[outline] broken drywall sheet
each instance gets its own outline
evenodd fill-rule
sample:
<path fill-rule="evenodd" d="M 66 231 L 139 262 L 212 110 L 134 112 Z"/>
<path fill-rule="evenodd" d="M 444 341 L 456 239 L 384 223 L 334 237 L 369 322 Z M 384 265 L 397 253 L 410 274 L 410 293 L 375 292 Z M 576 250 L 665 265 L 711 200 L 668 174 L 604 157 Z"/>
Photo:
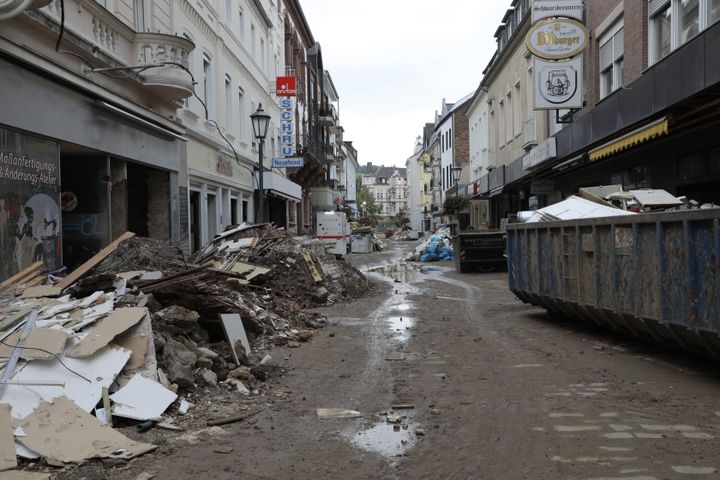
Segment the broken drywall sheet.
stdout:
<path fill-rule="evenodd" d="M 62 353 L 67 340 L 68 334 L 62 330 L 46 328 L 34 328 L 28 335 L 22 345 L 23 349 L 20 352 L 20 358 L 31 360 L 38 359 L 50 359 Z M 20 340 L 21 332 L 18 331 L 2 341 L 6 344 L 0 345 L 0 358 L 9 358 L 15 348 L 10 345 L 17 345 Z"/>
<path fill-rule="evenodd" d="M 74 331 L 78 331 L 91 324 L 97 322 L 100 318 L 113 312 L 114 304 L 114 297 L 110 296 L 110 298 L 101 303 L 82 311 L 82 321 L 81 321 L 71 327 Z"/>
<path fill-rule="evenodd" d="M 110 427 L 99 422 L 97 418 L 79 408 L 73 401 L 65 397 L 58 397 L 53 404 L 42 403 L 35 412 L 16 424 L 25 431 L 26 436 L 17 438 L 19 442 L 52 462 L 76 463 L 93 458 L 132 458 L 153 450 L 155 446 L 131 440 Z"/>
<path fill-rule="evenodd" d="M 84 339 L 67 352 L 67 356 L 71 357 L 80 358 L 89 356 L 106 346 L 118 335 L 124 332 L 135 325 L 142 320 L 144 316 L 148 314 L 147 308 L 121 308 L 117 309 L 110 315 L 97 322 Z"/>
<path fill-rule="evenodd" d="M 235 345 L 237 341 L 240 341 L 248 355 L 251 351 L 250 346 L 240 315 L 236 314 L 222 314 L 220 315 L 223 327 L 228 338 L 236 363 L 240 364 L 237 353 L 235 349 Z"/>
<path fill-rule="evenodd" d="M 91 356 L 82 359 L 59 357 L 66 366 L 78 374 L 72 373 L 63 366 L 58 359 L 46 360 L 35 360 L 18 369 L 12 380 L 19 382 L 36 382 L 40 381 L 55 382 L 63 382 L 66 386 L 29 386 L 7 385 L 0 397 L 0 403 L 10 404 L 12 408 L 12 418 L 19 419 L 24 418 L 32 413 L 43 399 L 49 402 L 60 396 L 66 396 L 75 402 L 83 411 L 90 412 L 102 397 L 102 388 L 111 385 L 130 357 L 131 351 L 115 346 L 111 346 L 103 349 Z M 74 343 L 76 339 L 71 339 L 69 343 Z"/>
<path fill-rule="evenodd" d="M 166 410 L 177 398 L 177 394 L 167 389 L 160 384 L 136 374 L 127 385 L 109 397 L 115 404 L 112 410 L 112 415 L 142 421 L 159 419 Z"/>
<path fill-rule="evenodd" d="M 14 437 L 10 406 L 5 404 L 0 404 L 0 472 L 15 468 L 17 465 L 17 461 L 14 443 Z"/>
<path fill-rule="evenodd" d="M 144 377 L 155 381 L 159 380 L 158 375 L 158 367 L 153 333 L 151 316 L 148 313 L 139 323 L 116 338 L 113 342 L 132 351 L 133 353 L 130 360 L 123 369 L 121 376 L 117 378 L 117 382 L 120 386 L 124 386 L 129 381 L 133 374 L 138 373 Z"/>

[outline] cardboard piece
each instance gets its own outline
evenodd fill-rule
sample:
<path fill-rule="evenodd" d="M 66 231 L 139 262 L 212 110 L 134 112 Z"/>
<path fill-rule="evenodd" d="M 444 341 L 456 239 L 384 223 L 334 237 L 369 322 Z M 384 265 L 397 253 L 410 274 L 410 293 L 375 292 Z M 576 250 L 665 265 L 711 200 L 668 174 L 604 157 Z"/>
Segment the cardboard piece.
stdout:
<path fill-rule="evenodd" d="M 32 286 L 24 290 L 21 299 L 28 299 L 48 297 L 58 297 L 62 294 L 62 290 L 53 285 L 40 285 L 36 286 Z"/>
<path fill-rule="evenodd" d="M 15 468 L 17 465 L 17 461 L 14 443 L 14 438 L 10 406 L 8 405 L 0 404 L 0 472 L 3 471 Z"/>
<path fill-rule="evenodd" d="M 118 335 L 124 332 L 138 323 L 147 315 L 147 309 L 143 308 L 121 308 L 115 310 L 113 313 L 97 322 L 87 336 L 71 349 L 68 351 L 67 356 L 77 358 L 82 358 L 92 355 L 107 345 Z"/>
<path fill-rule="evenodd" d="M 68 334 L 62 330 L 46 328 L 33 328 L 23 343 L 20 353 L 20 358 L 29 360 L 40 359 L 50 359 L 62 353 L 67 340 Z M 2 341 L 8 345 L 0 344 L 0 358 L 9 358 L 14 348 L 9 345 L 16 345 L 20 339 L 21 333 L 18 331 Z"/>
<path fill-rule="evenodd" d="M 240 364 L 238 356 L 235 347 L 236 342 L 240 341 L 248 355 L 251 351 L 250 346 L 240 315 L 236 314 L 220 314 L 223 327 L 230 344 L 236 364 Z"/>
<path fill-rule="evenodd" d="M 101 350 L 91 357 L 79 359 L 62 356 L 59 357 L 69 368 L 91 381 L 89 382 L 66 369 L 57 359 L 47 360 L 35 360 L 25 365 L 14 374 L 12 380 L 20 382 L 39 380 L 64 382 L 65 386 L 34 386 L 28 389 L 12 385 L 8 385 L 0 396 L 0 403 L 11 404 L 13 418 L 19 419 L 31 414 L 38 406 L 41 400 L 52 401 L 59 396 L 66 396 L 75 402 L 82 410 L 89 412 L 93 410 L 102 397 L 102 388 L 111 385 L 130 357 L 131 352 L 116 346 L 112 346 Z M 69 343 L 73 343 L 78 340 L 71 339 Z"/>
<path fill-rule="evenodd" d="M 69 287 L 81 278 L 88 272 L 118 248 L 119 244 L 128 239 L 133 237 L 135 233 L 127 232 L 104 248 L 90 259 L 68 275 L 60 282 L 56 286 L 62 290 L 64 290 Z"/>
<path fill-rule="evenodd" d="M 76 463 L 95 458 L 124 458 L 129 459 L 156 449 L 153 445 L 133 441 L 106 425 L 101 424 L 97 418 L 79 408 L 73 401 L 65 397 L 58 397 L 53 404 L 42 403 L 34 413 L 18 423 L 27 436 L 18 438 L 19 442 L 49 460 L 55 462 Z"/>
<path fill-rule="evenodd" d="M 167 409 L 177 398 L 177 394 L 167 389 L 158 383 L 136 374 L 127 385 L 109 397 L 115 404 L 112 410 L 112 416 L 121 417 L 142 421 L 159 419 Z"/>

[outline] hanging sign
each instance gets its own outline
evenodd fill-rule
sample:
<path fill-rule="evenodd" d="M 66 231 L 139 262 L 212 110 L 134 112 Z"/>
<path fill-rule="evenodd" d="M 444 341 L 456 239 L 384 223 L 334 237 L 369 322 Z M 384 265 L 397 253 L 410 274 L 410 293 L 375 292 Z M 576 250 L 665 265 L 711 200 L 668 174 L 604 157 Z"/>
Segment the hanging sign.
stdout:
<path fill-rule="evenodd" d="M 542 21 L 532 26 L 526 37 L 526 47 L 537 57 L 550 60 L 566 59 L 576 56 L 587 47 L 589 34 L 585 26 L 575 20 L 559 18 L 550 18 Z"/>
<path fill-rule="evenodd" d="M 534 62 L 535 82 L 534 110 L 578 109 L 583 107 L 583 65 L 582 56 L 571 60 L 558 62 L 545 61 L 536 58 Z"/>
<path fill-rule="evenodd" d="M 296 168 L 304 166 L 304 157 L 293 157 L 289 158 L 272 158 L 272 168 Z"/>
<path fill-rule="evenodd" d="M 280 145 L 282 157 L 290 157 L 294 156 L 296 152 L 295 145 L 295 128 L 294 107 L 295 103 L 294 98 L 290 97 L 280 99 L 281 116 L 280 129 Z"/>
<path fill-rule="evenodd" d="M 583 21 L 583 0 L 534 0 L 532 3 L 532 24 L 547 18 L 560 17 L 572 18 Z"/>
<path fill-rule="evenodd" d="M 295 97 L 297 94 L 297 77 L 276 77 L 276 95 L 279 97 Z"/>

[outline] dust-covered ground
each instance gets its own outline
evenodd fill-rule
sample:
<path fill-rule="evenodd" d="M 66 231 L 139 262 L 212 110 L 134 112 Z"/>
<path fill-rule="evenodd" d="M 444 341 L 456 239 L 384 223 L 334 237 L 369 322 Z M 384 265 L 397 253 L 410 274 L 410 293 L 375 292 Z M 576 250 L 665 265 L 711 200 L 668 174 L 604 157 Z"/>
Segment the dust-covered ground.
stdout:
<path fill-rule="evenodd" d="M 95 463 L 65 472 L 62 478 L 96 478 L 133 479 L 145 472 L 159 479 L 491 479 L 551 479 L 640 480 L 720 477 L 720 381 L 717 364 L 569 322 L 562 322 L 516 300 L 507 288 L 507 273 L 459 275 L 446 263 L 424 265 L 422 269 L 391 266 L 413 248 L 413 243 L 390 243 L 390 250 L 379 254 L 351 256 L 351 261 L 365 273 L 370 270 L 371 291 L 353 303 L 321 309 L 331 324 L 300 348 L 275 347 L 270 355 L 285 368 L 283 375 L 272 378 L 270 392 L 250 405 L 222 405 L 222 415 L 260 412 L 247 420 L 197 433 L 204 425 L 192 425 L 184 432 L 156 431 L 131 436 L 158 441 L 158 450 L 128 463 Z M 360 418 L 319 419 L 317 408 L 341 408 L 360 412 Z"/>

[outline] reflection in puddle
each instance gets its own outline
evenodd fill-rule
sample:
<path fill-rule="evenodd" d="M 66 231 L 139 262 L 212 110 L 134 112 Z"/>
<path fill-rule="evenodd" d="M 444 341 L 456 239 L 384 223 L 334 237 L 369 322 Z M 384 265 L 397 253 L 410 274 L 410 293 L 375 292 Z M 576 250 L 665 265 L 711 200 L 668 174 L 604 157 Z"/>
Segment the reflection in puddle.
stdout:
<path fill-rule="evenodd" d="M 404 312 L 409 311 L 412 307 L 413 306 L 409 303 L 401 303 L 396 305 L 392 305 L 393 309 L 400 312 Z"/>
<path fill-rule="evenodd" d="M 389 317 L 385 320 L 388 325 L 390 330 L 393 334 L 394 338 L 402 342 L 407 341 L 410 337 L 410 329 L 414 326 L 415 322 L 414 318 L 397 316 L 395 317 Z"/>
<path fill-rule="evenodd" d="M 395 425 L 388 423 L 384 418 L 382 421 L 367 429 L 361 431 L 355 434 L 351 438 L 351 442 L 360 449 L 390 457 L 400 456 L 415 445 L 416 439 L 415 431 L 418 426 L 416 422 L 404 423 L 401 425 Z"/>
<path fill-rule="evenodd" d="M 394 280 L 397 282 L 407 283 L 411 283 L 416 280 L 420 269 L 417 266 L 405 263 L 394 263 L 396 264 L 382 265 L 370 268 L 369 271 L 381 274 Z"/>

